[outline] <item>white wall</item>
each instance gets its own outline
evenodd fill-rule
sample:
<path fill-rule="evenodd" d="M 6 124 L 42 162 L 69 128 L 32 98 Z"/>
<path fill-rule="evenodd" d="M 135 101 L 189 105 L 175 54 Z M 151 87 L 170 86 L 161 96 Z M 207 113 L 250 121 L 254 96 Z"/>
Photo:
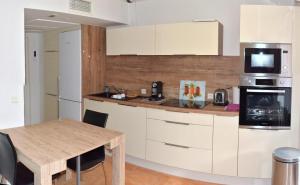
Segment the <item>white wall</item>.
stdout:
<path fill-rule="evenodd" d="M 1 58 L 0 62 L 1 66 L 0 71 L 0 82 L 1 86 L 0 95 L 0 129 L 21 126 L 24 124 L 24 107 L 23 88 L 25 81 L 25 69 L 24 26 L 24 8 L 31 8 L 61 12 L 66 13 L 71 13 L 68 9 L 68 0 L 9 0 L 0 2 L 0 21 L 2 26 L 0 30 L 0 52 Z M 127 3 L 122 0 L 94 0 L 96 7 L 92 17 L 120 22 L 127 23 L 127 16 L 128 12 Z"/>
<path fill-rule="evenodd" d="M 289 5 L 294 3 L 294 0 L 139 0 L 135 4 L 131 4 L 130 20 L 132 25 L 141 25 L 162 23 L 166 23 L 187 21 L 191 21 L 195 19 L 204 20 L 213 20 L 218 19 L 224 26 L 224 55 L 239 55 L 239 20 L 240 4 L 272 4 Z"/>
<path fill-rule="evenodd" d="M 43 120 L 44 98 L 44 63 L 43 59 L 44 57 L 43 52 L 44 54 L 43 43 L 43 33 L 26 33 L 25 36 L 26 38 L 25 43 L 26 51 L 25 55 L 26 57 L 26 73 L 25 96 L 25 124 L 32 124 L 39 123 Z M 34 55 L 34 50 L 36 53 L 36 58 Z"/>

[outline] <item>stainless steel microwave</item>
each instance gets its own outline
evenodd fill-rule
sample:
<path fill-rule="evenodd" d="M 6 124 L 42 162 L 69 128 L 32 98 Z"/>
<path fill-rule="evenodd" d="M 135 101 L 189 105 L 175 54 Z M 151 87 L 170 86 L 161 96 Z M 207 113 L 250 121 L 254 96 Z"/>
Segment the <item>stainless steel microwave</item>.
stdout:
<path fill-rule="evenodd" d="M 264 76 L 288 77 L 292 77 L 292 48 L 291 44 L 280 44 L 258 43 L 241 43 L 241 59 L 243 70 L 242 74 L 246 76 L 257 76 L 255 77 Z"/>

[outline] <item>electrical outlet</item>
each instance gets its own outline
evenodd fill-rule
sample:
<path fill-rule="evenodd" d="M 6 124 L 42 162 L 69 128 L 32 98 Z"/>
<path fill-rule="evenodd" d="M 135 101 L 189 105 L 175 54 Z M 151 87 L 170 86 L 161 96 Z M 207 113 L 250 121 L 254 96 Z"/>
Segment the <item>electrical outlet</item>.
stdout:
<path fill-rule="evenodd" d="M 207 98 L 209 100 L 213 100 L 214 96 L 213 98 L 213 93 L 208 93 Z"/>
<path fill-rule="evenodd" d="M 147 94 L 147 90 L 145 89 L 141 89 L 141 93 L 142 95 L 146 95 Z"/>

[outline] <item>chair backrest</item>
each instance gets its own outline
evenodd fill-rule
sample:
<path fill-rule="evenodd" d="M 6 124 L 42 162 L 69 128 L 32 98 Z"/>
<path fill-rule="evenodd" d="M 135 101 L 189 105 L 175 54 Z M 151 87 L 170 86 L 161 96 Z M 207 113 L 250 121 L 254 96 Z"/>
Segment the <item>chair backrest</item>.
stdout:
<path fill-rule="evenodd" d="M 108 119 L 108 114 L 104 113 L 97 112 L 90 110 L 86 110 L 85 113 L 83 120 L 83 122 L 93 125 L 105 128 L 106 127 L 107 117 Z"/>
<path fill-rule="evenodd" d="M 11 185 L 13 185 L 16 183 L 16 179 L 17 161 L 17 157 L 15 149 L 9 135 L 5 134 L 0 132 L 0 173 L 6 180 L 10 182 Z"/>

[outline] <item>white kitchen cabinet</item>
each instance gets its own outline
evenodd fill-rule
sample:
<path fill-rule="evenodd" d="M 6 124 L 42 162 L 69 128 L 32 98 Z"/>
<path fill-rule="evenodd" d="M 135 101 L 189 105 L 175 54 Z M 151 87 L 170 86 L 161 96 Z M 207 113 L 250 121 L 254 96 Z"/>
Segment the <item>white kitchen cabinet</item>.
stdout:
<path fill-rule="evenodd" d="M 92 110 L 94 111 L 108 114 L 108 120 L 107 118 L 106 128 L 114 128 L 117 123 L 115 120 L 116 118 L 117 120 L 117 112 L 116 107 L 119 105 L 115 103 L 105 102 L 97 101 L 86 99 L 84 99 L 84 113 L 86 109 Z"/>
<path fill-rule="evenodd" d="M 170 166 L 207 173 L 211 173 L 212 169 L 212 157 L 213 115 L 206 114 L 186 113 L 174 112 L 157 109 L 147 109 L 147 136 L 146 159 L 150 161 Z"/>
<path fill-rule="evenodd" d="M 122 105 L 115 103 L 95 101 L 93 100 L 84 99 L 84 110 L 88 109 L 108 114 L 108 118 L 106 128 L 116 130 L 124 133 L 126 137 L 126 154 L 133 156 L 138 158 L 145 159 L 146 141 L 146 109 L 141 107 L 134 107 Z"/>
<path fill-rule="evenodd" d="M 240 13 L 240 42 L 254 42 L 277 43 L 292 43 L 293 23 L 294 10 L 293 7 L 285 6 L 280 6 L 258 5 L 242 5 Z"/>
<path fill-rule="evenodd" d="M 118 124 L 111 128 L 122 132 L 125 133 L 126 137 L 126 154 L 143 159 L 145 159 L 146 145 L 146 109 L 141 107 L 133 107 L 129 106 L 119 105 L 116 110 L 117 112 L 117 119 L 114 121 Z"/>
<path fill-rule="evenodd" d="M 178 145 L 211 150 L 212 148 L 212 138 L 213 128 L 210 126 L 203 126 L 195 124 L 188 124 L 176 122 L 150 119 L 147 119 L 147 138 L 149 139 L 158 141 L 166 143 L 170 143 Z"/>
<path fill-rule="evenodd" d="M 164 24 L 156 25 L 156 54 L 159 55 L 222 55 L 223 43 L 223 26 L 217 21 L 212 21 L 210 22 L 192 22 L 186 23 Z"/>
<path fill-rule="evenodd" d="M 271 178 L 272 170 L 272 153 L 276 148 L 281 147 L 295 147 L 293 143 L 295 142 L 292 136 L 295 134 L 290 130 L 263 130 L 243 129 L 239 129 L 239 140 L 238 163 L 238 177 L 265 178 Z"/>
<path fill-rule="evenodd" d="M 57 120 L 58 118 L 58 96 L 54 95 L 47 95 L 47 93 L 44 97 L 44 121 L 46 121 Z"/>
<path fill-rule="evenodd" d="M 185 113 L 168 111 L 159 109 L 148 109 L 147 112 L 147 118 L 160 120 L 177 122 L 184 123 L 201 125 L 212 126 L 213 124 L 213 115 L 209 114 L 189 113 Z"/>
<path fill-rule="evenodd" d="M 238 116 L 233 117 L 221 116 L 214 116 L 214 123 L 213 146 L 213 174 L 233 176 L 237 176 L 238 156 L 237 157 L 238 151 L 238 138 L 239 120 Z"/>
<path fill-rule="evenodd" d="M 47 51 L 58 51 L 59 49 L 59 31 L 57 30 L 53 30 L 55 31 L 48 31 L 44 33 L 44 50 Z"/>
<path fill-rule="evenodd" d="M 205 150 L 193 148 L 177 146 L 159 142 L 148 140 L 147 143 L 147 150 L 146 159 L 150 161 L 174 167 L 182 168 L 184 169 L 202 172 L 209 173 L 211 173 L 212 154 L 212 150 Z"/>
<path fill-rule="evenodd" d="M 58 52 L 52 52 L 46 51 L 44 54 L 44 87 L 45 93 L 54 95 L 58 95 L 58 80 L 59 66 L 58 68 L 59 62 L 59 56 Z"/>
<path fill-rule="evenodd" d="M 111 28 L 107 29 L 106 36 L 107 34 L 107 55 L 154 55 L 155 53 L 155 27 L 156 26 L 153 25 L 149 26 L 143 26 L 116 28 Z"/>

